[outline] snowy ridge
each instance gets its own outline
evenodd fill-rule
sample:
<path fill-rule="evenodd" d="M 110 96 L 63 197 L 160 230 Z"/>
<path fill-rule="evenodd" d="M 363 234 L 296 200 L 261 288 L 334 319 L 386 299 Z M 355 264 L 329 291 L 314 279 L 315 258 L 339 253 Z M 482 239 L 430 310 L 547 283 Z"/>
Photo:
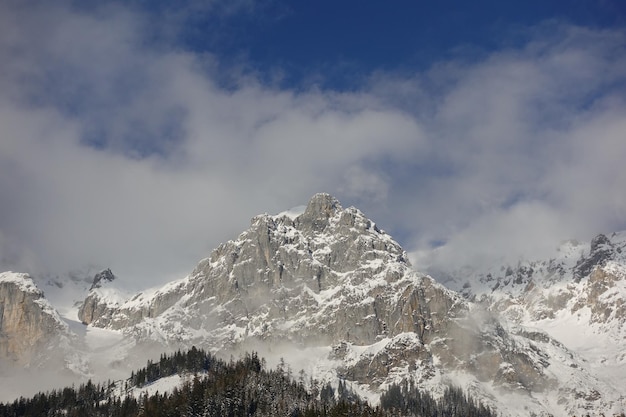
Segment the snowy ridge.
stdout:
<path fill-rule="evenodd" d="M 569 241 L 562 244 L 550 260 L 521 261 L 516 265 L 494 265 L 482 271 L 469 268 L 459 271 L 435 272 L 445 277 L 447 285 L 461 292 L 466 298 L 503 317 L 515 328 L 528 332 L 539 332 L 554 342 L 547 344 L 534 341 L 552 358 L 559 358 L 559 361 L 551 361 L 547 369 L 555 380 L 568 380 L 568 385 L 558 389 L 559 405 L 573 411 L 583 409 L 619 414 L 626 408 L 626 347 L 626 244 L 626 233 L 620 232 L 607 236 L 599 235 L 590 242 L 584 243 Z M 555 351 L 556 343 L 570 353 L 566 356 Z"/>
<path fill-rule="evenodd" d="M 437 394 L 447 382 L 460 385 L 498 409 L 507 409 L 507 403 L 495 394 L 504 391 L 508 400 L 523 405 L 520 412 L 506 411 L 512 415 L 525 415 L 529 409 L 538 414 L 548 411 L 555 415 L 578 414 L 590 404 L 609 410 L 619 407 L 620 394 L 590 372 L 584 361 L 540 329 L 530 327 L 519 317 L 512 297 L 529 293 L 530 278 L 538 271 L 554 271 L 543 287 L 559 293 L 560 269 L 580 266 L 577 244 L 569 244 L 564 263 L 552 262 L 545 265 L 520 265 L 517 269 L 481 278 L 477 282 L 498 302 L 513 325 L 506 324 L 480 305 L 467 302 L 457 293 L 438 284 L 430 277 L 413 271 L 402 248 L 355 207 L 345 209 L 330 195 L 316 195 L 306 207 L 274 215 L 259 215 L 252 219 L 250 228 L 233 240 L 221 245 L 186 277 L 161 288 L 141 293 L 112 308 L 104 309 L 91 325 L 118 330 L 138 341 L 149 340 L 171 347 L 197 345 L 219 353 L 250 349 L 294 359 L 296 365 L 318 377 L 349 381 L 374 401 L 379 390 L 394 382 L 410 379 Z M 569 391 L 565 380 L 581 381 L 575 392 Z M 496 284 L 510 289 L 510 295 L 492 292 Z M 535 314 L 545 310 L 541 300 L 535 300 Z M 594 391 L 606 393 L 602 399 L 594 399 Z M 558 396 L 562 404 L 551 403 Z M 314 359 L 303 361 L 303 355 Z"/>
<path fill-rule="evenodd" d="M 42 312 L 48 316 L 62 329 L 67 330 L 67 325 L 61 318 L 57 311 L 44 296 L 44 292 L 37 286 L 29 274 L 10 272 L 6 272 L 0 273 L 0 285 L 5 284 L 13 284 L 21 293 L 30 294 L 33 298 L 33 302 L 38 305 Z"/>
<path fill-rule="evenodd" d="M 306 208 L 305 204 L 300 206 L 297 206 L 290 209 L 282 212 L 273 217 L 277 219 L 285 216 L 291 219 L 292 220 L 294 220 L 305 212 Z"/>
<path fill-rule="evenodd" d="M 9 271 L 0 273 L 0 284 L 7 283 L 13 284 L 18 287 L 20 291 L 37 295 L 42 297 L 43 292 L 37 287 L 32 279 L 29 274 L 12 272 L 13 271 Z"/>
<path fill-rule="evenodd" d="M 564 416 L 583 415 L 591 411 L 608 414 L 624 412 L 626 355 L 619 341 L 624 339 L 625 260 L 626 234 L 599 237 L 588 244 L 567 241 L 549 261 L 520 261 L 516 266 L 496 265 L 485 271 L 429 271 L 431 276 L 414 271 L 403 248 L 355 207 L 344 208 L 329 194 L 317 194 L 304 206 L 274 215 L 254 216 L 249 229 L 217 248 L 187 276 L 163 286 L 134 294 L 121 291 L 112 276 L 93 285 L 78 312 L 79 322 L 63 316 L 83 342 L 79 356 L 85 360 L 67 365 L 88 376 L 108 366 L 118 372 L 136 359 L 194 346 L 225 356 L 255 350 L 271 364 L 282 358 L 296 371 L 303 369 L 309 376 L 336 384 L 342 380 L 375 403 L 382 388 L 407 379 L 437 395 L 449 384 L 460 386 L 487 404 L 510 416 L 543 415 Z M 446 280 L 448 289 L 433 278 Z"/>

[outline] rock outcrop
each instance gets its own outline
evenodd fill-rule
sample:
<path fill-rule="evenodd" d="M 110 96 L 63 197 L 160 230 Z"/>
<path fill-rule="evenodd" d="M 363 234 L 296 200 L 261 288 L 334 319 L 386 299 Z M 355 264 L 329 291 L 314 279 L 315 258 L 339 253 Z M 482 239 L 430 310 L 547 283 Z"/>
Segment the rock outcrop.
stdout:
<path fill-rule="evenodd" d="M 377 392 L 395 382 L 409 381 L 436 394 L 447 384 L 457 385 L 506 415 L 585 415 L 590 409 L 609 416 L 626 410 L 626 392 L 622 387 L 626 356 L 622 343 L 626 336 L 626 234 L 600 235 L 588 244 L 566 242 L 556 257 L 542 261 L 521 261 L 515 265 L 493 265 L 485 271 L 447 271 L 449 289 L 429 276 L 413 270 L 402 247 L 355 207 L 344 208 L 329 194 L 317 194 L 304 208 L 273 215 L 254 216 L 249 229 L 217 248 L 186 277 L 156 289 L 132 295 L 120 291 L 114 274 L 108 269 L 97 273 L 77 315 L 84 324 L 114 331 L 87 331 L 74 321 L 73 308 L 64 310 L 64 316 L 80 336 L 72 339 L 66 326 L 26 274 L 0 274 L 0 356 L 20 365 L 32 366 L 51 357 L 45 352 L 58 351 L 53 361 L 86 376 L 94 369 L 122 367 L 166 350 L 195 346 L 229 355 L 249 348 L 269 358 L 285 357 L 286 362 L 324 381 L 342 380 L 375 398 Z"/>
<path fill-rule="evenodd" d="M 603 234 L 600 234 L 593 238 L 590 244 L 590 251 L 588 255 L 580 258 L 573 270 L 574 281 L 578 282 L 583 278 L 589 275 L 596 268 L 604 266 L 606 262 L 613 258 L 615 254 L 615 249 L 609 238 Z"/>
<path fill-rule="evenodd" d="M 105 269 L 95 274 L 87 296 L 79 307 L 78 314 L 78 318 L 84 324 L 91 324 L 95 326 L 103 327 L 111 322 L 113 314 L 120 305 L 125 301 L 128 295 L 113 286 L 116 278 L 111 269 Z"/>
<path fill-rule="evenodd" d="M 449 286 L 463 294 L 465 298 L 482 304 L 516 322 L 529 319 L 533 321 L 552 320 L 565 313 L 574 314 L 590 311 L 590 315 L 587 324 L 600 324 L 607 330 L 611 327 L 616 339 L 626 338 L 626 331 L 621 334 L 626 317 L 624 306 L 626 302 L 626 233 L 614 233 L 610 238 L 603 234 L 598 235 L 586 244 L 574 241 L 565 242 L 557 251 L 557 256 L 547 260 L 521 261 L 516 265 L 495 265 L 486 271 L 477 270 L 467 271 L 448 271 L 446 275 L 453 278 L 449 280 Z"/>
<path fill-rule="evenodd" d="M 625 407 L 626 392 L 619 389 L 626 367 L 626 350 L 623 345 L 626 338 L 626 232 L 609 235 L 600 234 L 587 243 L 569 241 L 562 244 L 551 259 L 530 261 L 521 259 L 516 265 L 492 265 L 484 270 L 466 269 L 459 271 L 446 271 L 449 286 L 463 294 L 467 300 L 471 300 L 483 309 L 503 317 L 512 327 L 511 333 L 525 336 L 526 341 L 517 339 L 516 344 L 528 352 L 534 351 L 542 356 L 537 361 L 548 364 L 541 373 L 525 366 L 531 377 L 523 377 L 534 387 L 541 385 L 551 387 L 560 403 L 568 404 L 573 413 L 576 409 L 599 410 L 619 414 Z M 496 380 L 507 381 L 512 372 L 505 367 Z M 569 384 L 559 386 L 557 381 L 567 375 Z M 560 364 L 554 358 L 568 351 Z"/>
<path fill-rule="evenodd" d="M 98 273 L 94 276 L 93 282 L 90 288 L 90 291 L 96 289 L 113 282 L 116 278 L 111 269 L 108 268 Z"/>
<path fill-rule="evenodd" d="M 222 245 L 196 267 L 189 277 L 168 285 L 150 296 L 141 293 L 119 306 L 109 305 L 94 293 L 88 297 L 81 308 L 79 317 L 83 322 L 115 329 L 124 329 L 139 325 L 143 331 L 146 323 L 165 314 L 171 319 L 155 321 L 156 331 L 174 321 L 182 321 L 182 327 L 191 330 L 177 336 L 193 338 L 193 331 L 213 332 L 218 328 L 229 327 L 242 337 L 247 336 L 286 338 L 301 344 L 326 344 L 340 340 L 360 344 L 368 344 L 406 332 L 414 332 L 426 341 L 431 340 L 450 318 L 465 307 L 457 296 L 428 278 L 412 271 L 406 255 L 400 246 L 355 208 L 343 209 L 337 200 L 325 193 L 313 197 L 302 214 L 293 218 L 287 215 L 253 217 L 251 228 L 232 241 Z M 183 309 L 193 309 L 193 315 L 178 314 Z M 197 320 L 198 315 L 209 319 Z M 223 343 L 222 337 L 215 344 Z"/>
<path fill-rule="evenodd" d="M 29 275 L 9 272 L 0 273 L 0 359 L 5 359 L 18 366 L 31 366 L 39 364 L 45 360 L 45 352 L 47 348 L 54 347 L 58 345 L 60 335 L 67 333 L 67 326 L 43 296 L 43 292 L 36 287 Z"/>
<path fill-rule="evenodd" d="M 560 383 L 554 371 L 570 355 L 564 347 L 545 333 L 507 327 L 492 313 L 477 307 L 429 277 L 413 270 L 403 249 L 387 234 L 355 208 L 345 208 L 329 194 L 317 194 L 311 200 L 303 211 L 253 217 L 250 228 L 234 240 L 221 245 L 185 278 L 171 283 L 154 292 L 138 294 L 122 302 L 114 303 L 103 292 L 104 288 L 94 289 L 81 309 L 81 320 L 95 326 L 121 330 L 139 340 L 159 340 L 169 344 L 195 345 L 224 352 L 242 346 L 279 346 L 286 343 L 299 349 L 316 349 L 328 352 L 324 360 L 332 362 L 336 376 L 375 391 L 394 381 L 409 379 L 423 386 L 450 383 L 449 375 L 461 375 L 475 387 L 483 384 L 527 396 L 559 390 Z M 518 268 L 506 278 L 526 287 L 533 270 Z M 484 399 L 484 391 L 476 394 Z"/>

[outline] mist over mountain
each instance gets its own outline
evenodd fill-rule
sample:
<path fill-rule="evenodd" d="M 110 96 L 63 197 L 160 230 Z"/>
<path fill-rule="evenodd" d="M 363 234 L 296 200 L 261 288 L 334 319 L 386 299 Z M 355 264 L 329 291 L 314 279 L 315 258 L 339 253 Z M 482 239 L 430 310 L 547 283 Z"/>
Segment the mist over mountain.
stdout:
<path fill-rule="evenodd" d="M 222 358 L 256 351 L 272 366 L 284 361 L 295 374 L 301 371 L 327 384 L 349 383 L 355 393 L 375 404 L 390 387 L 407 383 L 437 398 L 452 384 L 504 415 L 551 415 L 620 414 L 625 408 L 626 353 L 622 343 L 626 335 L 626 234 L 599 235 L 589 243 L 567 242 L 561 245 L 555 258 L 493 265 L 488 269 L 470 267 L 415 271 L 402 246 L 354 206 L 345 208 L 330 194 L 315 194 L 306 205 L 274 215 L 265 214 L 253 217 L 249 228 L 234 239 L 220 245 L 186 276 L 163 286 L 140 292 L 129 292 L 110 269 L 96 273 L 88 283 L 85 279 L 31 277 L 13 272 L 0 275 L 1 366 L 12 371 L 0 379 L 0 385 L 9 387 L 10 381 L 33 382 L 28 387 L 15 384 L 2 401 L 40 389 L 34 375 L 63 371 L 68 381 L 116 379 L 163 353 L 198 346 Z M 24 324 L 32 331 L 17 332 Z M 43 297 L 48 292 L 55 305 Z M 29 373 L 18 372 L 25 366 Z"/>

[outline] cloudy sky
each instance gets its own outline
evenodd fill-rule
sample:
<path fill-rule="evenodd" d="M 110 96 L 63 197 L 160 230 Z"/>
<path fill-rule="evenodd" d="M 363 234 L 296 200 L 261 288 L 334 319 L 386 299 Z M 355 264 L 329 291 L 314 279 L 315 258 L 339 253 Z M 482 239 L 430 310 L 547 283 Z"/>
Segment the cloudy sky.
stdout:
<path fill-rule="evenodd" d="M 304 203 L 316 192 L 330 192 L 346 206 L 357 206 L 417 257 L 417 269 L 431 262 L 469 262 L 507 254 L 538 256 L 567 238 L 588 239 L 598 233 L 626 229 L 626 6 L 622 0 L 429 2 L 238 0 L 180 1 L 58 1 L 0 0 L 0 259 L 2 269 L 58 274 L 92 265 L 111 268 L 120 277 L 148 286 L 185 275 L 219 243 L 236 237 L 257 213 L 276 213 Z"/>

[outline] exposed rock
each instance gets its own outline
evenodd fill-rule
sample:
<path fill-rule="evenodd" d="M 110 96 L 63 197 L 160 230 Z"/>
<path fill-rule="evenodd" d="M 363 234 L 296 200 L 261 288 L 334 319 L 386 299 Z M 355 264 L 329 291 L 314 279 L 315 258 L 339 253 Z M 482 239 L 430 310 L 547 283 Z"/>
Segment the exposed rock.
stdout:
<path fill-rule="evenodd" d="M 600 234 L 592 239 L 590 246 L 590 252 L 588 256 L 580 259 L 574 269 L 574 278 L 576 282 L 579 282 L 582 278 L 587 276 L 592 272 L 594 268 L 603 266 L 608 261 L 611 259 L 614 253 L 612 244 L 608 237 L 602 234 Z"/>
<path fill-rule="evenodd" d="M 329 375 L 358 384 L 359 389 L 373 392 L 406 379 L 436 391 L 448 383 L 459 384 L 492 407 L 504 405 L 493 394 L 503 392 L 524 410 L 516 415 L 580 415 L 582 410 L 599 410 L 607 415 L 623 409 L 624 390 L 612 383 L 626 363 L 626 352 L 615 348 L 616 377 L 602 378 L 597 369 L 610 370 L 603 362 L 607 356 L 593 352 L 592 358 L 601 358 L 602 362 L 592 362 L 574 353 L 544 329 L 557 329 L 557 336 L 573 338 L 559 326 L 566 320 L 581 333 L 589 327 L 606 341 L 624 340 L 623 324 L 626 316 L 626 236 L 598 236 L 588 245 L 568 241 L 558 256 L 542 261 L 521 261 L 515 265 L 495 265 L 483 272 L 446 273 L 446 280 L 465 296 L 448 289 L 429 276 L 413 271 L 401 246 L 354 207 L 345 208 L 329 194 L 315 194 L 304 210 L 291 210 L 278 215 L 254 216 L 249 229 L 233 240 L 219 246 L 186 277 L 155 290 L 130 296 L 117 290 L 111 270 L 99 272 L 78 312 L 81 321 L 91 326 L 120 330 L 120 353 L 132 345 L 143 359 L 148 341 L 162 348 L 197 346 L 228 354 L 243 349 L 272 348 L 288 355 L 298 348 L 298 356 L 314 355 L 313 372 Z M 27 364 L 26 357 L 47 348 L 47 340 L 54 340 L 55 324 L 63 325 L 31 281 L 16 275 L 0 281 L 0 353 Z M 35 323 L 24 331 L 19 322 Z M 505 413 L 514 412 L 504 404 Z"/>
<path fill-rule="evenodd" d="M 96 319 L 104 323 L 108 323 L 111 319 L 106 315 L 111 313 L 111 309 L 109 303 L 103 302 L 99 294 L 91 292 L 86 298 L 79 308 L 78 315 L 79 318 L 83 324 L 95 324 Z"/>
<path fill-rule="evenodd" d="M 622 294 L 626 292 L 626 266 L 611 262 L 602 267 L 596 267 L 590 275 L 588 280 L 584 286 L 585 290 L 582 297 L 579 298 L 572 308 L 572 312 L 576 312 L 583 308 L 589 308 L 591 312 L 590 323 L 596 323 L 605 324 L 615 320 L 621 329 L 626 321 L 626 300 Z"/>
<path fill-rule="evenodd" d="M 59 335 L 66 332 L 67 328 L 58 315 L 45 299 L 42 292 L 35 285 L 29 275 L 10 272 L 0 273 L 0 359 L 7 359 L 20 366 L 28 366 L 35 365 L 43 360 L 42 353 L 47 347 L 55 345 L 58 341 Z"/>
<path fill-rule="evenodd" d="M 346 331 L 350 319 L 343 310 L 329 315 L 320 310 L 307 326 L 323 328 L 327 336 L 335 339 L 340 336 L 359 343 L 371 342 L 380 334 L 390 331 L 395 334 L 402 331 L 416 329 L 425 334 L 430 317 L 417 318 L 418 310 L 412 310 L 427 295 L 433 300 L 441 301 L 450 297 L 433 293 L 432 285 L 425 285 L 421 293 L 406 287 L 423 278 L 411 272 L 406 255 L 397 243 L 354 208 L 344 210 L 336 200 L 327 194 L 320 194 L 313 197 L 302 215 L 293 220 L 286 216 L 281 217 L 264 215 L 253 218 L 251 228 L 234 241 L 223 244 L 197 266 L 188 278 L 157 292 L 149 301 L 143 302 L 141 295 L 121 306 L 108 306 L 101 296 L 90 296 L 81 307 L 80 317 L 83 322 L 120 329 L 137 324 L 144 319 L 158 316 L 182 301 L 182 307 L 193 306 L 201 314 L 217 316 L 218 321 L 226 320 L 255 332 L 250 319 L 259 314 L 268 314 L 275 320 L 294 320 L 303 314 L 302 304 L 308 308 L 330 308 L 320 301 L 330 296 L 356 303 L 353 315 L 363 317 L 358 328 Z M 387 284 L 392 284 L 407 297 L 401 304 L 388 305 L 398 297 L 389 297 Z M 274 320 L 265 320 L 267 330 Z M 275 326 L 272 331 L 280 333 L 280 326 Z M 216 309 L 226 304 L 226 310 Z"/>
<path fill-rule="evenodd" d="M 252 219 L 251 227 L 235 240 L 221 245 L 206 259 L 202 260 L 187 278 L 167 285 L 153 294 L 140 294 L 118 305 L 111 303 L 97 291 L 86 300 L 81 311 L 81 320 L 97 326 L 123 330 L 139 338 L 156 338 L 223 350 L 251 340 L 274 342 L 288 341 L 302 347 L 333 346 L 330 358 L 340 362 L 337 371 L 339 377 L 375 388 L 401 375 L 425 382 L 451 371 L 466 372 L 481 381 L 492 381 L 510 389 L 538 392 L 550 388 L 553 380 L 544 373 L 549 358 L 529 347 L 532 343 L 525 336 L 512 334 L 499 325 L 497 319 L 474 316 L 467 320 L 469 305 L 458 295 L 428 277 L 413 271 L 402 248 L 388 235 L 353 207 L 345 209 L 329 194 L 318 194 L 311 199 L 303 213 L 297 216 L 283 215 L 260 215 Z M 507 279 L 527 286 L 534 272 L 533 268 L 522 266 L 508 272 Z"/>
<path fill-rule="evenodd" d="M 94 276 L 93 282 L 90 288 L 90 290 L 96 289 L 97 288 L 101 288 L 103 284 L 113 282 L 116 278 L 112 272 L 111 269 L 105 269 Z"/>
<path fill-rule="evenodd" d="M 477 301 L 484 309 L 496 314 L 513 326 L 503 337 L 493 338 L 498 332 L 485 332 L 478 342 L 473 343 L 472 350 L 485 353 L 477 354 L 474 363 L 479 364 L 471 373 L 501 386 L 526 391 L 534 395 L 539 392 L 552 393 L 559 404 L 571 410 L 570 414 L 580 414 L 584 410 L 605 410 L 606 415 L 622 413 L 625 391 L 613 382 L 621 378 L 626 365 L 626 355 L 623 342 L 626 338 L 626 232 L 612 234 L 610 238 L 601 234 L 586 244 L 574 241 L 564 242 L 549 260 L 520 260 L 516 266 L 495 264 L 480 270 L 445 271 L 446 281 L 452 288 L 460 291 L 469 300 Z M 445 343 L 452 354 L 439 353 L 448 363 L 460 356 Z M 568 382 L 563 384 L 561 375 L 567 375 Z"/>
<path fill-rule="evenodd" d="M 93 283 L 87 296 L 79 307 L 78 314 L 78 318 L 84 324 L 90 324 L 99 327 L 104 327 L 111 324 L 120 316 L 115 314 L 120 305 L 128 299 L 129 295 L 115 288 L 112 284 L 116 278 L 110 269 L 106 269 L 94 275 Z M 125 325 L 128 321 L 124 316 L 122 321 Z"/>

